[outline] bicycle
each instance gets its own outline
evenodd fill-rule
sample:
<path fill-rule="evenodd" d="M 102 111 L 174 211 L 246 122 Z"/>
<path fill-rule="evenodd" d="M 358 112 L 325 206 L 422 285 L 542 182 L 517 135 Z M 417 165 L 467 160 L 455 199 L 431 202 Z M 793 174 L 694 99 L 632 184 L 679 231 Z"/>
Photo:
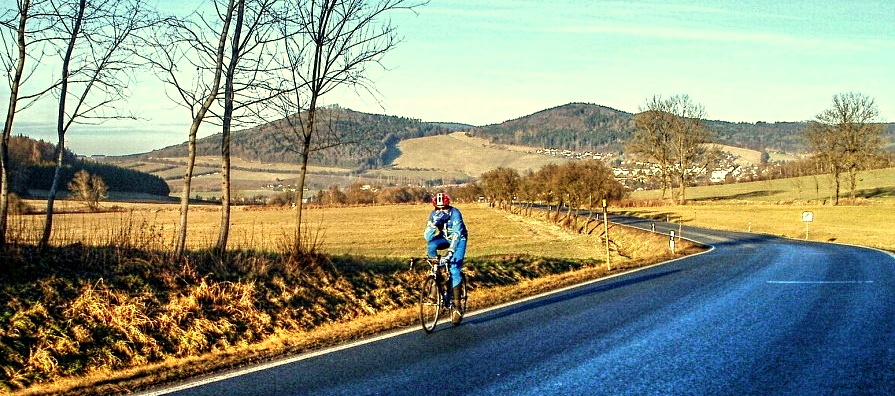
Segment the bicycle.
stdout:
<path fill-rule="evenodd" d="M 452 281 L 447 261 L 440 256 L 432 258 L 412 258 L 410 262 L 411 271 L 417 260 L 427 262 L 429 268 L 420 286 L 419 303 L 419 315 L 421 326 L 426 333 L 431 333 L 435 328 L 442 313 L 450 315 L 453 308 L 452 291 L 451 287 Z M 466 311 L 468 295 L 467 290 L 467 276 L 463 272 L 461 282 L 461 291 L 459 311 L 464 315 Z M 460 321 L 452 322 L 454 326 L 459 325 Z"/>

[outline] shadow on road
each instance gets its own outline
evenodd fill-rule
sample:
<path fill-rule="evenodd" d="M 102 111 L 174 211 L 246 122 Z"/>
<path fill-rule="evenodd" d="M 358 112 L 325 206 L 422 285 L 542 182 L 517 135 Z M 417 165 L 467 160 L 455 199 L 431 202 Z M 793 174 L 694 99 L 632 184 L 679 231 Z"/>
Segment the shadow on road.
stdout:
<path fill-rule="evenodd" d="M 574 290 L 544 297 L 502 309 L 469 318 L 465 323 L 483 323 L 516 314 L 522 312 L 577 298 L 584 296 L 621 288 L 663 277 L 681 271 L 682 270 L 673 270 L 629 277 L 586 285 Z"/>

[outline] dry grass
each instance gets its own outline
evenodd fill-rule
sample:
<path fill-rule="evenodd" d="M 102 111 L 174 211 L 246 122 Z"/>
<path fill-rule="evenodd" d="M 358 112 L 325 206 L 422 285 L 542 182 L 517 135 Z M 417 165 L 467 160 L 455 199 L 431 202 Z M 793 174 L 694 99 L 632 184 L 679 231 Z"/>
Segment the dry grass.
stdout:
<path fill-rule="evenodd" d="M 807 238 L 814 241 L 845 243 L 895 251 L 895 228 L 890 226 L 895 223 L 895 207 L 887 204 L 846 205 L 836 206 L 787 204 L 783 205 L 763 204 L 724 204 L 655 207 L 627 208 L 621 212 L 664 221 L 668 220 L 694 226 L 729 230 L 770 234 L 800 239 Z M 814 221 L 806 224 L 802 219 L 802 212 L 812 211 Z"/>
<path fill-rule="evenodd" d="M 329 254 L 389 257 L 410 257 L 424 254 L 423 227 L 431 206 L 416 205 L 327 208 L 312 208 L 304 211 L 305 227 L 320 243 L 320 250 Z M 171 250 L 179 218 L 179 210 L 176 204 L 115 204 L 121 211 L 97 213 L 71 213 L 55 215 L 53 244 L 57 246 L 79 243 L 93 246 L 126 245 L 161 250 Z M 571 236 L 557 226 L 491 209 L 483 204 L 458 204 L 471 233 L 469 256 L 511 253 L 566 258 L 585 258 L 594 256 L 594 237 L 579 235 Z M 286 208 L 233 207 L 231 219 L 229 246 L 234 249 L 278 251 L 294 233 L 296 211 Z M 192 206 L 189 219 L 190 229 L 187 246 L 191 249 L 207 249 L 216 242 L 220 220 L 219 208 L 215 206 Z M 44 219 L 42 215 L 13 216 L 14 232 L 20 242 L 31 243 L 38 242 Z M 41 202 L 32 200 L 31 205 L 40 209 Z M 70 210 L 79 209 L 74 203 Z"/>
<path fill-rule="evenodd" d="M 430 207 L 424 205 L 315 209 L 306 212 L 324 255 L 310 255 L 297 260 L 275 253 L 295 222 L 293 210 L 251 210 L 243 207 L 234 212 L 232 253 L 222 257 L 203 250 L 216 238 L 217 209 L 197 207 L 191 216 L 190 244 L 195 250 L 180 261 L 167 257 L 177 212 L 175 205 L 121 205 L 122 212 L 74 213 L 56 216 L 55 247 L 41 253 L 25 243 L 4 253 L 3 261 L 18 271 L 0 274 L 0 293 L 11 298 L 0 306 L 0 390 L 29 394 L 76 394 L 119 393 L 163 381 L 340 343 L 387 330 L 414 325 L 415 288 L 421 273 L 407 271 L 407 257 L 423 255 L 422 225 Z M 476 309 L 607 274 L 598 237 L 570 234 L 554 225 L 476 205 L 460 206 L 471 231 L 470 248 L 466 268 L 474 288 L 470 307 Z M 610 230 L 614 243 L 613 272 L 668 258 L 666 237 L 614 227 Z M 13 224 L 17 237 L 31 242 L 43 217 L 17 216 Z"/>

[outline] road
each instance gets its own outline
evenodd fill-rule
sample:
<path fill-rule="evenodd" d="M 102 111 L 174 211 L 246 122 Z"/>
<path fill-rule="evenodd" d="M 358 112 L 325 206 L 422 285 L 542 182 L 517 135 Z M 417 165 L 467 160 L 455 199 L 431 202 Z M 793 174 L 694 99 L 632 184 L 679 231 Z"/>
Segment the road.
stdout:
<path fill-rule="evenodd" d="M 441 325 L 429 336 L 416 328 L 352 346 L 230 373 L 154 392 L 181 395 L 415 395 L 425 394 L 602 395 L 757 395 L 890 394 L 895 386 L 895 258 L 886 252 L 846 246 L 812 243 L 769 236 L 682 227 L 682 235 L 713 246 L 709 252 L 496 309 L 470 314 L 461 326 Z M 632 219 L 615 220 L 649 229 L 649 222 Z M 657 231 L 667 232 L 668 224 L 657 224 Z"/>

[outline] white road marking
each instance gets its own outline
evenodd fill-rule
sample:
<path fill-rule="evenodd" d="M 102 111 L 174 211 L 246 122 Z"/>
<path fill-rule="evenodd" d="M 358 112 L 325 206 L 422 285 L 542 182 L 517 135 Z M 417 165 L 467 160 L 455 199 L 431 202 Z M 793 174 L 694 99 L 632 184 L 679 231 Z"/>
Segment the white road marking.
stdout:
<path fill-rule="evenodd" d="M 861 280 L 851 281 L 776 281 L 770 280 L 766 282 L 769 284 L 871 284 L 875 282 L 870 280 L 859 281 Z"/>

